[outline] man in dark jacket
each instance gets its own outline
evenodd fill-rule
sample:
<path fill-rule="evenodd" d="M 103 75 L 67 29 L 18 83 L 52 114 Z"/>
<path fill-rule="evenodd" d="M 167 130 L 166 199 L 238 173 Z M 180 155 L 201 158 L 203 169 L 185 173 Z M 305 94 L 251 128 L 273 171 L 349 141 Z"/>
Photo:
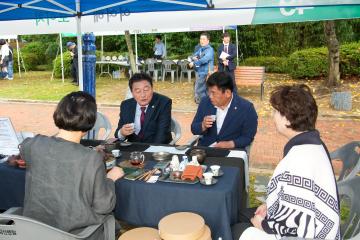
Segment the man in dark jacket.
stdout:
<path fill-rule="evenodd" d="M 71 65 L 71 74 L 73 79 L 72 83 L 76 84 L 77 85 L 79 84 L 78 77 L 78 56 L 76 44 L 73 42 L 67 42 L 66 46 L 70 52 L 72 58 Z"/>
<path fill-rule="evenodd" d="M 157 93 L 153 92 L 152 78 L 148 74 L 138 73 L 133 75 L 129 81 L 129 87 L 132 93 L 133 97 L 122 102 L 120 108 L 120 117 L 117 128 L 115 132 L 115 137 L 124 140 L 126 139 L 132 142 L 159 143 L 166 144 L 172 141 L 171 131 L 171 111 L 172 101 L 167 97 Z"/>
<path fill-rule="evenodd" d="M 235 58 L 237 53 L 236 48 L 236 46 L 230 42 L 230 34 L 225 32 L 223 35 L 223 42 L 219 47 L 217 51 L 218 63 L 218 71 L 221 72 L 225 72 L 230 75 L 233 80 L 234 86 L 234 92 L 237 93 L 237 90 L 235 78 L 234 71 L 236 68 L 236 64 L 234 61 Z"/>

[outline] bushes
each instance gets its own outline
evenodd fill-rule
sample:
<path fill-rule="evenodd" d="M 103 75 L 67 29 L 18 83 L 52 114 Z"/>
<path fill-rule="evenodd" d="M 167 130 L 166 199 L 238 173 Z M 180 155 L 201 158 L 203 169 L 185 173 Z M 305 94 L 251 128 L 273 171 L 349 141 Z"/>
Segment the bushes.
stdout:
<path fill-rule="evenodd" d="M 65 77 L 69 77 L 71 74 L 71 56 L 69 51 L 65 52 L 64 52 L 63 56 L 64 66 L 64 75 Z M 54 76 L 58 78 L 61 78 L 61 73 L 62 75 L 61 68 L 61 57 L 59 54 L 54 61 L 55 66 L 54 67 Z"/>
<path fill-rule="evenodd" d="M 360 75 L 360 42 L 354 42 L 356 43 L 351 43 L 342 45 L 340 48 L 340 70 L 342 75 Z"/>
<path fill-rule="evenodd" d="M 287 64 L 288 69 L 288 73 L 294 78 L 311 78 L 323 76 L 327 75 L 328 69 L 328 57 L 327 48 L 323 47 L 321 48 L 310 48 L 304 50 L 296 51 L 289 56 Z"/>
<path fill-rule="evenodd" d="M 281 57 L 271 57 L 267 56 L 247 58 L 242 65 L 251 66 L 266 66 L 266 72 L 275 73 L 288 73 L 294 78 L 314 78 L 326 76 L 328 71 L 328 51 L 326 47 L 320 48 L 312 48 L 296 51 L 287 58 Z M 342 76 L 347 75 L 360 75 L 360 42 L 345 44 L 340 46 L 340 71 Z"/>
<path fill-rule="evenodd" d="M 31 42 L 23 47 L 21 50 L 26 69 L 29 70 L 37 70 L 36 66 L 46 64 L 46 63 L 45 53 L 47 46 L 40 42 Z"/>
<path fill-rule="evenodd" d="M 245 59 L 244 63 L 240 64 L 242 65 L 249 66 L 265 66 L 266 72 L 277 73 L 285 73 L 287 72 L 286 65 L 287 58 L 283 57 L 282 57 L 260 56 L 262 57 L 252 57 Z"/>

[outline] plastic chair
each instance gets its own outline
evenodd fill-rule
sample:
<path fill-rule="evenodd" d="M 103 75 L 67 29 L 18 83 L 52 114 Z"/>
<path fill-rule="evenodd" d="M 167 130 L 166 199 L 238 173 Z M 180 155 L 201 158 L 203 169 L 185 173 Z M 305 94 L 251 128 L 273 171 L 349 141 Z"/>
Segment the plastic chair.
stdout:
<path fill-rule="evenodd" d="M 21 216 L 22 212 L 22 208 L 12 208 L 0 215 L 0 239 L 3 240 L 70 240 L 87 239 L 95 234 L 99 234 L 96 232 L 101 229 L 101 226 L 104 226 L 104 240 L 115 240 L 115 220 L 114 216 L 110 215 L 105 218 L 103 223 L 101 224 L 89 226 L 87 227 L 76 235 L 66 232 L 43 223 L 27 217 Z"/>
<path fill-rule="evenodd" d="M 83 139 L 94 140 L 106 140 L 110 135 L 112 128 L 111 124 L 109 120 L 105 115 L 100 112 L 97 112 L 97 118 L 94 127 L 90 130 L 88 132 L 83 138 Z M 103 127 L 105 130 L 105 131 L 104 135 L 100 138 L 99 137 L 99 132 Z"/>
<path fill-rule="evenodd" d="M 188 67 L 189 61 L 185 60 L 181 60 L 181 62 L 180 60 L 178 64 L 180 67 L 180 76 L 179 80 L 181 83 L 184 74 L 187 74 L 189 84 L 191 82 L 192 72 L 196 73 L 193 71 L 195 70 L 193 70 Z"/>
<path fill-rule="evenodd" d="M 175 72 L 177 73 L 177 70 L 172 69 L 172 66 L 175 65 L 176 65 L 174 61 L 170 60 L 163 60 L 162 63 L 163 68 L 162 77 L 162 81 L 166 80 L 165 79 L 166 73 L 171 73 L 171 83 L 174 83 L 175 73 Z M 177 74 L 175 75 L 178 77 Z"/>
<path fill-rule="evenodd" d="M 342 168 L 338 181 L 341 181 L 350 178 L 352 178 L 358 174 L 360 170 L 360 152 L 357 152 L 356 149 L 357 147 L 360 148 L 360 141 L 353 141 L 341 147 L 330 154 L 331 159 L 334 160 L 341 160 L 343 164 L 343 168 Z"/>
<path fill-rule="evenodd" d="M 157 82 L 158 78 L 158 71 L 160 70 L 156 69 L 155 64 L 158 62 L 154 59 L 150 58 L 145 60 L 145 64 L 147 68 L 147 69 L 146 73 L 150 75 L 152 74 L 153 75 L 153 79 Z"/>
<path fill-rule="evenodd" d="M 180 124 L 175 120 L 177 119 L 171 118 L 171 131 L 174 135 L 173 140 L 168 144 L 173 145 L 175 145 L 177 141 L 181 138 L 181 128 Z"/>
<path fill-rule="evenodd" d="M 360 196 L 360 187 L 359 189 L 360 181 L 360 176 L 355 176 L 352 178 L 348 178 L 344 181 L 338 182 L 338 190 L 340 199 L 345 200 L 350 200 L 350 209 L 349 216 L 341 225 L 341 229 L 342 239 L 356 240 L 360 240 L 360 200 L 359 202 Z"/>

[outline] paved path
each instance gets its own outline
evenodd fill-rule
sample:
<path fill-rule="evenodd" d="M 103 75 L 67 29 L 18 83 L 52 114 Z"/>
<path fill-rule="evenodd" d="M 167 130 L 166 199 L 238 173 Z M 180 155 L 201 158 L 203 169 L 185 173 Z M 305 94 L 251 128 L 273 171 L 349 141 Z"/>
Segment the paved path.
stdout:
<path fill-rule="evenodd" d="M 5 116 L 10 117 L 16 131 L 29 131 L 49 135 L 55 134 L 57 130 L 56 126 L 53 124 L 52 115 L 56 106 L 55 104 L 33 103 L 0 102 L 0 116 Z M 263 117 L 259 119 L 258 131 L 251 151 L 250 162 L 250 166 L 254 168 L 260 168 L 273 169 L 281 159 L 283 147 L 287 140 L 277 133 L 275 127 L 271 118 L 267 117 Z M 360 140 L 360 120 L 348 120 L 329 118 L 319 118 L 317 127 L 320 131 L 323 139 L 330 151 L 335 149 L 350 141 Z M 181 124 L 183 135 L 178 144 L 186 143 L 191 137 L 190 126 L 195 112 L 180 112 L 174 111 L 173 115 Z M 113 127 L 113 132 L 116 129 L 119 111 L 119 107 L 102 107 L 100 106 L 98 110 L 107 115 L 111 122 Z"/>

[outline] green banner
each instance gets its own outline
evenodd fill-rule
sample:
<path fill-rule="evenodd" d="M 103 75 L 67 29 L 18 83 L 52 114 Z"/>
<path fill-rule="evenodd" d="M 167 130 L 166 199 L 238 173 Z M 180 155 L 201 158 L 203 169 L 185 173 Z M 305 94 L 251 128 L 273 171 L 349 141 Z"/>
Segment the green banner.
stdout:
<path fill-rule="evenodd" d="M 337 19 L 345 19 L 360 18 L 360 5 L 355 6 L 337 6 L 315 7 L 306 7 L 284 8 L 257 8 L 255 12 L 252 24 L 262 24 L 279 23 L 294 22 L 315 21 Z M 261 0 L 257 2 L 259 2 L 261 6 Z"/>

